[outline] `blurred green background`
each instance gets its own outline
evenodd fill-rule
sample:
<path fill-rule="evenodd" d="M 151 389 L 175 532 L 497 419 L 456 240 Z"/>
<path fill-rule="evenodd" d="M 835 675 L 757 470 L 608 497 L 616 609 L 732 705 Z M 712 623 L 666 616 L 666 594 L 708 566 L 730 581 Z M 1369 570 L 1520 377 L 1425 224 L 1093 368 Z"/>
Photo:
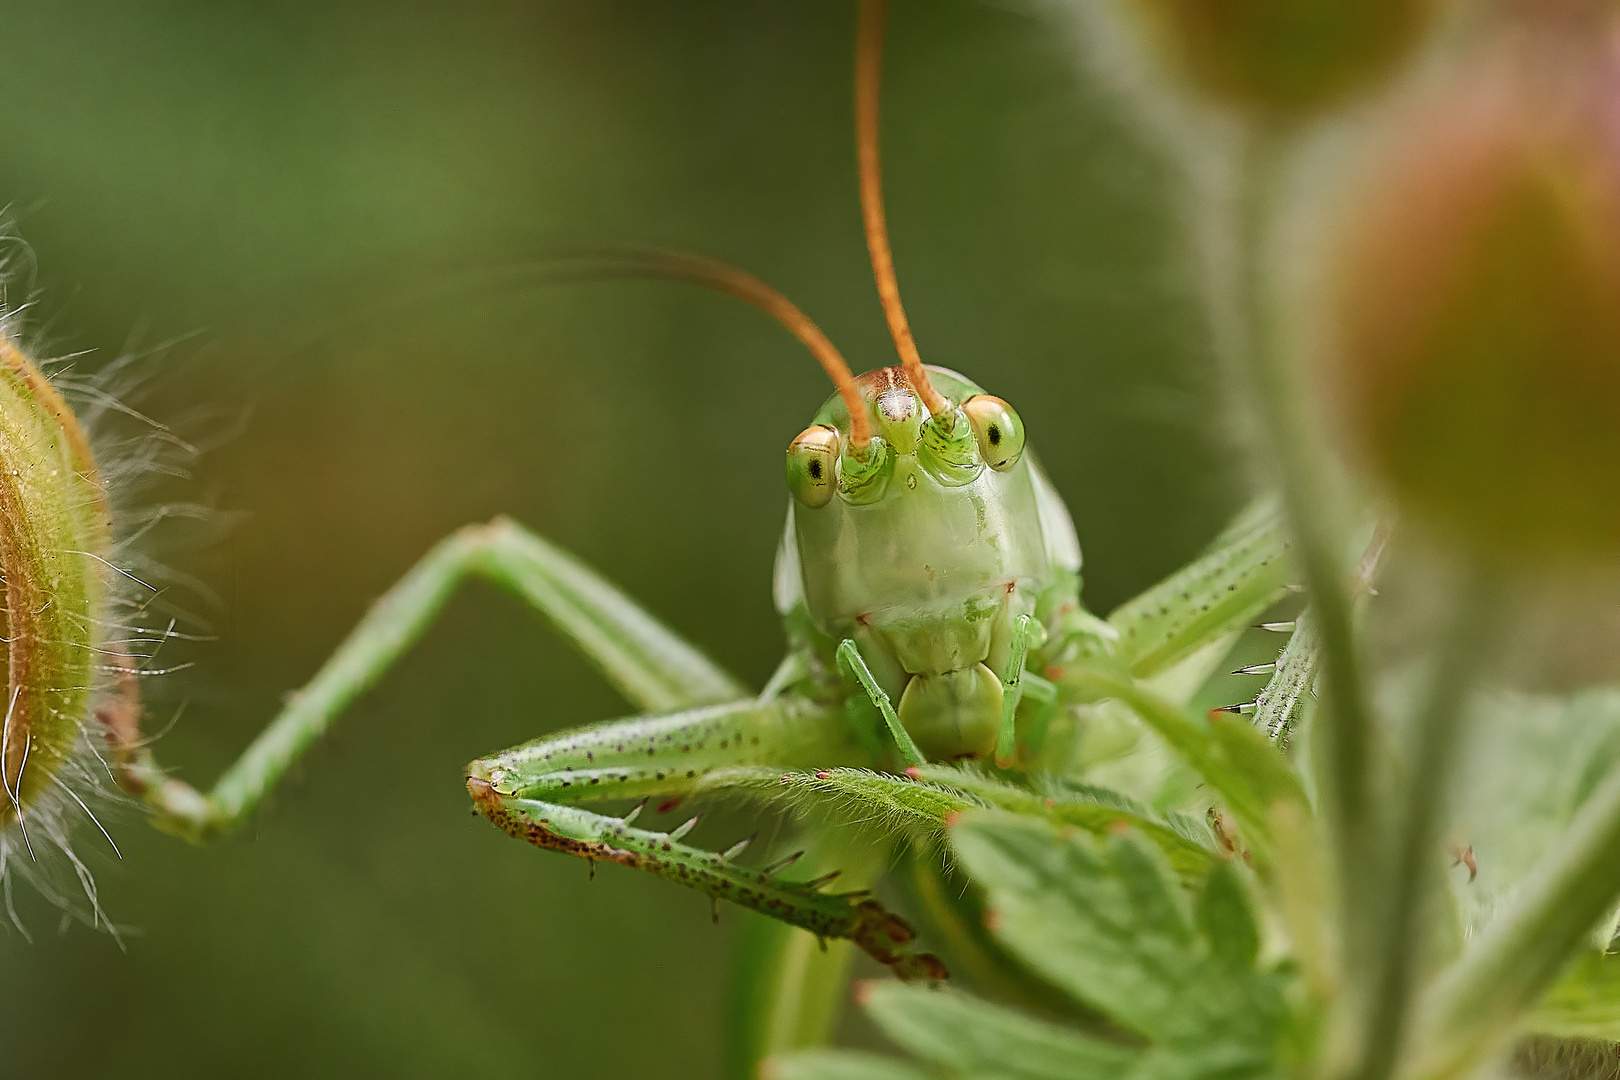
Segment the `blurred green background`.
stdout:
<path fill-rule="evenodd" d="M 166 649 L 164 661 L 196 665 L 148 686 L 157 728 L 185 707 L 158 752 L 193 782 L 210 782 L 378 595 L 434 541 L 458 525 L 507 512 L 582 555 L 756 685 L 781 656 L 768 575 L 785 503 L 780 454 L 830 389 L 800 346 L 754 310 L 680 285 L 620 282 L 489 290 L 477 274 L 564 242 L 634 242 L 686 247 L 746 266 L 799 302 L 862 369 L 891 362 L 860 233 L 850 115 L 852 3 L 220 3 L 62 0 L 5 4 L 0 41 L 0 196 L 37 257 L 38 314 L 53 352 L 93 350 L 78 366 L 93 369 L 126 347 L 192 335 L 150 359 L 142 409 L 217 447 L 146 499 L 204 500 L 238 516 L 216 541 L 188 538 L 155 553 L 220 594 L 174 593 L 216 640 Z M 126 857 L 116 864 L 84 836 L 108 912 L 129 928 L 125 946 L 21 899 L 35 942 L 0 932 L 0 1037 L 6 1076 L 441 1076 L 477 1071 L 610 1077 L 715 1075 L 734 909 L 711 927 L 706 898 L 613 866 L 589 880 L 584 864 L 517 845 L 470 814 L 458 769 L 477 753 L 625 710 L 583 664 L 508 599 L 478 587 L 459 599 L 422 647 L 319 748 L 243 835 L 200 850 L 149 830 L 132 811 L 112 826 Z M 1091 604 L 1104 611 L 1193 553 L 1236 504 L 1238 484 L 1183 259 L 1175 183 L 1120 106 L 1081 75 L 1067 30 L 1018 5 L 899 0 L 892 14 L 884 109 L 888 209 L 903 291 L 925 359 L 964 371 L 1015 404 L 1080 527 Z"/>

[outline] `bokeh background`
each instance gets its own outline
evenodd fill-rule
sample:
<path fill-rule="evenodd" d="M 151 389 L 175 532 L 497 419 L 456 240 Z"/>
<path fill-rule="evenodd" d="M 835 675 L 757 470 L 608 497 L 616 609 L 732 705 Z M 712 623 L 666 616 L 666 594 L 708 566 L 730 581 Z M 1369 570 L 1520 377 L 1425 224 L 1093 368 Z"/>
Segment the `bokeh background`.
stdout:
<path fill-rule="evenodd" d="M 50 349 L 91 370 L 131 347 L 152 349 L 139 407 L 211 448 L 142 499 L 205 501 L 222 511 L 212 527 L 172 535 L 155 554 L 209 588 L 169 593 L 208 641 L 167 647 L 164 662 L 195 665 L 148 684 L 162 757 L 196 783 L 210 782 L 379 594 L 431 544 L 456 526 L 507 512 L 584 556 L 751 683 L 762 682 L 781 654 L 768 577 L 785 501 L 780 454 L 830 389 L 799 345 L 754 310 L 680 285 L 594 283 L 492 288 L 489 274 L 561 243 L 648 243 L 690 248 L 746 266 L 804 306 L 861 369 L 891 362 L 860 233 L 850 112 L 853 3 L 510 3 L 9 1 L 0 6 L 0 196 L 38 265 L 8 296 L 34 295 Z M 6 1076 L 438 1076 L 483 1072 L 610 1077 L 717 1075 L 730 943 L 743 916 L 653 878 L 526 849 L 470 815 L 458 769 L 475 754 L 625 709 L 586 666 L 508 598 L 473 587 L 402 666 L 346 719 L 243 834 L 201 850 L 149 830 L 132 811 L 114 824 L 121 864 L 82 840 L 125 945 L 19 897 L 33 940 L 0 931 L 0 1056 Z M 1019 3 L 899 0 L 892 11 L 884 107 L 887 201 L 903 291 L 925 359 L 964 371 L 1015 404 L 1080 526 L 1092 606 L 1105 611 L 1194 552 L 1242 498 L 1181 239 L 1179 186 L 1121 106 L 1085 76 L 1063 25 Z M 735 839 L 742 812 L 710 828 L 709 840 Z"/>

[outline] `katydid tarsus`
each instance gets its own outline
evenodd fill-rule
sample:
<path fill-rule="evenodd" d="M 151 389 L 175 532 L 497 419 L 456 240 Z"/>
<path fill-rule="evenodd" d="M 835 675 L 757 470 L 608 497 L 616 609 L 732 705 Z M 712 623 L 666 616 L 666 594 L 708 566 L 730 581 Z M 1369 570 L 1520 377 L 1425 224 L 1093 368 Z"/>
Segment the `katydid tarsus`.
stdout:
<path fill-rule="evenodd" d="M 689 823 L 666 833 L 636 828 L 636 812 L 610 817 L 584 808 L 595 801 L 696 799 L 732 791 L 756 799 L 778 793 L 901 807 L 890 832 L 911 840 L 935 835 L 954 808 L 999 804 L 1103 831 L 1122 819 L 1143 825 L 1179 867 L 1216 856 L 1199 837 L 1077 787 L 1063 788 L 1084 706 L 1116 700 L 1183 754 L 1206 722 L 1183 709 L 1238 632 L 1282 595 L 1287 572 L 1281 524 L 1262 507 L 1244 516 L 1193 564 L 1103 620 L 1080 604 L 1080 547 L 1067 508 L 1040 470 L 1016 410 L 963 375 L 923 364 L 901 308 L 881 202 L 877 135 L 883 4 L 869 0 L 861 8 L 856 67 L 856 121 L 863 215 L 878 291 L 901 362 L 857 376 L 799 309 L 752 277 L 700 258 L 663 253 L 622 256 L 619 271 L 688 279 L 741 297 L 775 315 L 816 353 L 837 391 L 788 447 L 789 510 L 773 585 L 787 635 L 787 657 L 762 692 L 744 686 L 573 556 L 506 519 L 462 529 L 435 547 L 375 605 L 332 657 L 209 792 L 200 791 L 162 770 L 128 715 L 109 716 L 120 782 L 144 801 L 158 826 L 198 841 L 238 826 L 304 751 L 415 643 L 458 587 L 470 577 L 494 582 L 551 621 L 642 714 L 555 734 L 472 762 L 465 776 L 475 807 L 508 834 L 591 860 L 636 866 L 831 939 L 848 939 L 905 977 L 941 977 L 943 965 L 915 948 L 911 928 L 861 890 L 885 863 L 883 851 L 840 884 L 742 860 L 742 843 L 718 854 L 684 842 Z"/>

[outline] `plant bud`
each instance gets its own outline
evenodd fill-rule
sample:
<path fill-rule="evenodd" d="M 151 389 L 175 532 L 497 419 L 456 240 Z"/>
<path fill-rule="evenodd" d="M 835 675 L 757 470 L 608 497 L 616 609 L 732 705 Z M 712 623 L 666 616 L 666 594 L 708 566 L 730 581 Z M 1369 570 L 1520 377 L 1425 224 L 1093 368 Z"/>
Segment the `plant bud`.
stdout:
<path fill-rule="evenodd" d="M 111 551 L 106 503 L 88 442 L 74 415 L 48 381 L 13 342 L 0 335 L 0 570 L 5 592 L 6 701 L 0 735 L 0 771 L 6 790 L 0 801 L 0 826 L 25 819 L 40 796 L 52 789 L 61 768 L 75 750 L 89 712 L 92 689 L 102 668 L 103 600 Z"/>
<path fill-rule="evenodd" d="M 1157 51 L 1197 89 L 1220 100 L 1273 113 L 1300 114 L 1321 107 L 1371 81 L 1406 53 L 1429 23 L 1435 0 L 1135 0 L 1128 6 Z"/>
<path fill-rule="evenodd" d="M 1620 63 L 1611 28 L 1596 35 L 1588 33 L 1516 37 L 1406 107 L 1393 123 L 1367 176 L 1339 218 L 1332 311 L 1339 337 L 1327 386 L 1354 446 L 1410 509 L 1481 552 L 1503 555 L 1550 553 L 1620 554 Z"/>

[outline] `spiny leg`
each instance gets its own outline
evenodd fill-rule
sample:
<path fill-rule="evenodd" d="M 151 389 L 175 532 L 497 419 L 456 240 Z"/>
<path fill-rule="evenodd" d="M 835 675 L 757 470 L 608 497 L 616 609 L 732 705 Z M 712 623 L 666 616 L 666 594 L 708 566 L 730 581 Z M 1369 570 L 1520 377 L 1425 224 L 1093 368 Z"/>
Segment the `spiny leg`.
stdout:
<path fill-rule="evenodd" d="M 586 566 L 538 536 L 504 518 L 457 531 L 435 547 L 373 606 L 310 682 L 298 692 L 207 795 L 165 774 L 128 720 L 107 727 L 118 754 L 122 784 L 145 800 L 159 826 L 196 841 L 226 830 L 247 817 L 284 773 L 357 697 L 370 688 L 419 639 L 464 579 L 482 578 L 514 594 L 549 619 L 636 707 L 664 710 L 741 697 L 747 692 L 729 675 Z"/>
<path fill-rule="evenodd" d="M 909 952 L 912 929 L 862 893 L 827 893 L 819 890 L 831 877 L 808 882 L 787 881 L 780 874 L 793 860 L 761 869 L 738 866 L 732 861 L 748 841 L 717 854 L 681 842 L 698 818 L 666 833 L 632 827 L 641 807 L 620 819 L 581 809 L 577 802 L 654 795 L 672 797 L 725 786 L 728 769 L 739 781 L 758 782 L 763 765 L 775 771 L 866 760 L 858 739 L 832 708 L 789 696 L 770 701 L 749 700 L 603 724 L 539 739 L 470 764 L 467 785 L 477 808 L 503 831 L 541 847 L 645 870 L 826 937 L 850 940 L 904 977 L 942 977 L 943 969 L 933 957 Z"/>

